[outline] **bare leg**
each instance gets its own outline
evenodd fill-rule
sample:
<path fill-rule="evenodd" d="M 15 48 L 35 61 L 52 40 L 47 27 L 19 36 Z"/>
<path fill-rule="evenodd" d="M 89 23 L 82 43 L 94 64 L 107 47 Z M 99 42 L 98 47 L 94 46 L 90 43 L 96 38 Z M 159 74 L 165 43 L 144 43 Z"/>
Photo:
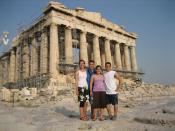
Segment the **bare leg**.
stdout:
<path fill-rule="evenodd" d="M 103 122 L 104 118 L 104 109 L 102 108 L 99 109 L 100 113 L 100 120 L 102 120 Z"/>
<path fill-rule="evenodd" d="M 80 107 L 80 118 L 83 118 L 84 116 L 84 111 L 83 107 Z"/>
<path fill-rule="evenodd" d="M 97 110 L 95 107 L 93 110 L 93 116 L 92 120 L 95 121 L 96 120 L 96 116 Z"/>
<path fill-rule="evenodd" d="M 111 105 L 109 103 L 107 106 L 107 109 L 109 117 L 113 116 L 112 115 L 111 110 Z"/>
<path fill-rule="evenodd" d="M 114 106 L 114 116 L 117 116 L 118 109 L 118 105 L 116 103 Z"/>
<path fill-rule="evenodd" d="M 83 108 L 84 114 L 84 116 L 87 116 L 87 109 L 88 103 L 86 101 Z"/>

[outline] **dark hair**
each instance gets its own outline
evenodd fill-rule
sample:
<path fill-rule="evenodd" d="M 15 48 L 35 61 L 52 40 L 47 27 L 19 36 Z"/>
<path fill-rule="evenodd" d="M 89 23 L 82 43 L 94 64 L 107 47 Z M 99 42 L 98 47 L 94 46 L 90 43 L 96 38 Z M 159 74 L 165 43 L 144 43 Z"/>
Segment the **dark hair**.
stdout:
<path fill-rule="evenodd" d="M 97 73 L 97 70 L 96 72 L 97 68 L 100 68 L 102 72 L 102 67 L 99 65 L 98 64 L 95 68 L 95 70 L 96 68 L 95 73 Z"/>
<path fill-rule="evenodd" d="M 99 65 L 97 65 L 95 69 L 97 70 L 97 68 L 100 68 L 102 71 L 102 67 Z"/>
<path fill-rule="evenodd" d="M 94 60 L 89 60 L 89 64 L 92 63 L 94 63 Z"/>
<path fill-rule="evenodd" d="M 80 61 L 79 59 L 79 65 L 82 61 L 85 65 L 85 61 L 81 59 Z"/>
<path fill-rule="evenodd" d="M 111 62 L 106 62 L 105 65 L 109 64 L 111 67 Z"/>

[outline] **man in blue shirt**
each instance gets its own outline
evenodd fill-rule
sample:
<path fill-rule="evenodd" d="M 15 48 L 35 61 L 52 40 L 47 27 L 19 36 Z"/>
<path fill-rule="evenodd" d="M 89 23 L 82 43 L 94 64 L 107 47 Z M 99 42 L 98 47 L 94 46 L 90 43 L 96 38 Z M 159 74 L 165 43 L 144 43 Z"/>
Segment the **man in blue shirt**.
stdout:
<path fill-rule="evenodd" d="M 92 103 L 93 101 L 91 96 L 90 95 L 90 80 L 92 75 L 95 74 L 94 62 L 95 61 L 91 60 L 89 62 L 89 67 L 87 69 L 87 80 L 89 92 L 89 100 L 91 107 L 91 118 L 93 113 Z"/>

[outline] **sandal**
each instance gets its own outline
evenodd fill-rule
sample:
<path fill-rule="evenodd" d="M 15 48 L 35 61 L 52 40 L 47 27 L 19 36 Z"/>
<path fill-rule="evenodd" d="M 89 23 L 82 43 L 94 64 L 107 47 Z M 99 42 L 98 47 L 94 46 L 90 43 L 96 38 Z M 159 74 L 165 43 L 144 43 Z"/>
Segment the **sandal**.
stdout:
<path fill-rule="evenodd" d="M 100 121 L 104 121 L 106 119 L 104 117 L 100 117 L 99 120 Z"/>
<path fill-rule="evenodd" d="M 96 121 L 98 119 L 94 117 L 93 116 L 92 121 Z"/>
<path fill-rule="evenodd" d="M 89 118 L 87 115 L 83 117 L 86 118 L 88 121 L 89 119 Z"/>
<path fill-rule="evenodd" d="M 80 117 L 80 120 L 84 121 L 88 121 L 89 120 L 85 117 Z"/>
<path fill-rule="evenodd" d="M 92 116 L 92 121 L 96 121 L 97 117 L 96 119 L 96 116 Z"/>

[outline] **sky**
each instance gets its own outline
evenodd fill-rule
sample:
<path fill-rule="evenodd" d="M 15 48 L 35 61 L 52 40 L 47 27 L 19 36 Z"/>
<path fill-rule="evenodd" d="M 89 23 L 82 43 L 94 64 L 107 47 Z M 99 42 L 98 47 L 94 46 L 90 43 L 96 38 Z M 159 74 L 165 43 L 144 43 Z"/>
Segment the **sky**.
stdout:
<path fill-rule="evenodd" d="M 146 82 L 152 83 L 171 84 L 175 84 L 175 0 L 53 0 L 59 2 L 72 9 L 78 7 L 84 7 L 87 11 L 100 12 L 102 16 L 112 22 L 125 27 L 128 32 L 135 32 L 139 35 L 136 43 L 136 47 L 137 61 L 139 68 L 141 69 L 146 73 L 142 79 Z M 25 25 L 29 24 L 42 14 L 43 8 L 48 5 L 49 0 L 0 0 L 0 34 L 4 31 L 10 32 L 9 36 L 10 40 L 19 32 L 19 28 Z M 4 47 L 0 46 L 1 53 L 4 49 Z"/>

